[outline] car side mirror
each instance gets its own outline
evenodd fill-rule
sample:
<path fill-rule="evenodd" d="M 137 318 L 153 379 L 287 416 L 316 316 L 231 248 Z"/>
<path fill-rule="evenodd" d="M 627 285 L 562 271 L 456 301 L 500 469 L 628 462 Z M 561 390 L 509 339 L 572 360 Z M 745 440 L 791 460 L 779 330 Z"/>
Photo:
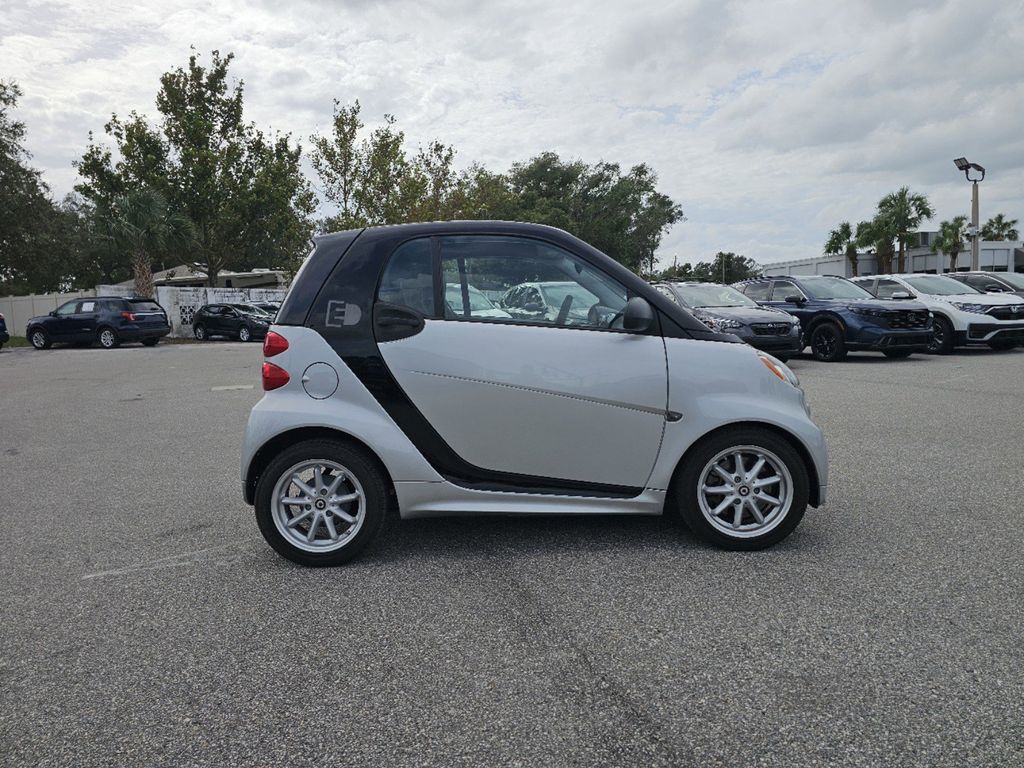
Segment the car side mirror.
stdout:
<path fill-rule="evenodd" d="M 654 313 L 649 303 L 641 297 L 634 297 L 629 299 L 623 311 L 623 329 L 627 331 L 638 332 L 643 332 L 648 330 L 653 325 L 654 319 Z"/>
<path fill-rule="evenodd" d="M 799 295 L 790 295 L 785 297 L 784 302 L 800 305 L 804 304 L 806 300 L 803 296 Z"/>
<path fill-rule="evenodd" d="M 897 300 L 902 300 L 911 299 L 915 298 L 914 294 L 906 291 L 897 291 L 892 294 L 890 298 Z"/>
<path fill-rule="evenodd" d="M 56 317 L 57 315 L 56 309 L 48 313 L 48 315 L 52 317 Z"/>

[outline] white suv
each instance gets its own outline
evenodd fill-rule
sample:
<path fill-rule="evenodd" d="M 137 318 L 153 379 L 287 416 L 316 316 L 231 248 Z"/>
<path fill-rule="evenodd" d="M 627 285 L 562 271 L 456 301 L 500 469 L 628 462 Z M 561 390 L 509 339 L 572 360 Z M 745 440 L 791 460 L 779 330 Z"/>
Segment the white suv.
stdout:
<path fill-rule="evenodd" d="M 244 441 L 241 480 L 265 540 L 281 555 L 305 565 L 334 565 L 352 558 L 374 537 L 392 503 L 404 518 L 457 514 L 678 514 L 698 536 L 728 549 L 760 549 L 781 540 L 796 527 L 807 507 L 824 503 L 827 479 L 826 442 L 810 415 L 795 375 L 779 360 L 709 328 L 616 261 L 562 231 L 544 226 L 497 222 L 455 222 L 371 228 L 323 236 L 299 272 L 265 342 L 264 398 L 252 409 Z M 561 293 L 554 313 L 482 315 L 474 311 L 471 287 L 494 296 L 523 283 L 572 285 Z"/>
<path fill-rule="evenodd" d="M 851 279 L 879 298 L 912 298 L 928 307 L 934 316 L 934 337 L 928 351 L 945 355 L 956 347 L 975 345 L 987 345 L 994 349 L 1010 349 L 1024 342 L 1024 299 L 1012 295 L 984 293 L 943 275 L 916 273 L 871 276 Z"/>

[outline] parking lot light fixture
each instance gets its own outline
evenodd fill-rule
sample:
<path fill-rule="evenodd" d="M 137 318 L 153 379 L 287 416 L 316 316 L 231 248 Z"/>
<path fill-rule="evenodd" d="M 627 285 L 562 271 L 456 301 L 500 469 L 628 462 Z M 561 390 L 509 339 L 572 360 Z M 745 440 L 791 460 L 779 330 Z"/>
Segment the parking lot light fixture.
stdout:
<path fill-rule="evenodd" d="M 963 156 L 954 160 L 957 169 L 963 171 L 967 180 L 972 183 L 972 224 L 968 234 L 971 240 L 971 271 L 978 271 L 980 258 L 980 232 L 978 183 L 985 179 L 985 168 L 976 163 L 970 162 Z M 972 179 L 971 174 L 972 169 L 981 175 Z"/>

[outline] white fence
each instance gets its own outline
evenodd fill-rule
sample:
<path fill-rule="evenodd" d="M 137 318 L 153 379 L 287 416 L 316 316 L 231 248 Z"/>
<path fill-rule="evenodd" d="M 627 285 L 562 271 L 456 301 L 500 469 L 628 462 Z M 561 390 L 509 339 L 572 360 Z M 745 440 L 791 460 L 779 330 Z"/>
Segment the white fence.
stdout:
<path fill-rule="evenodd" d="M 95 296 L 96 292 L 92 290 L 85 291 L 0 297 L 0 314 L 4 315 L 8 331 L 13 336 L 23 336 L 30 318 L 47 314 L 65 302 L 74 299 Z"/>
<path fill-rule="evenodd" d="M 193 334 L 192 324 L 195 313 L 203 304 L 220 303 L 282 302 L 287 292 L 283 289 L 250 288 L 252 289 L 156 287 L 157 300 L 166 310 L 171 327 L 171 337 L 191 338 Z"/>

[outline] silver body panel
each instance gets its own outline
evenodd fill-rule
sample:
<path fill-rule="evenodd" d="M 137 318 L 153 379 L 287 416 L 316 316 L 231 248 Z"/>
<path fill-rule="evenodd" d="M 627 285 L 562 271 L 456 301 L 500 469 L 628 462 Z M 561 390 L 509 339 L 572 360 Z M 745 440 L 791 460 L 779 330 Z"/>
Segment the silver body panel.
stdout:
<path fill-rule="evenodd" d="M 467 461 L 497 469 L 538 473 L 547 476 L 644 486 L 643 492 L 631 499 L 473 490 L 448 482 L 430 464 L 318 332 L 299 326 L 273 326 L 289 343 L 289 349 L 269 360 L 291 373 L 289 384 L 264 395 L 251 412 L 242 447 L 241 478 L 245 486 L 251 463 L 262 446 L 280 434 L 303 427 L 329 428 L 363 441 L 380 458 L 395 485 L 401 514 L 404 518 L 459 514 L 660 514 L 678 460 L 702 436 L 729 423 L 756 422 L 772 425 L 797 438 L 811 458 L 820 483 L 820 502 L 824 502 L 827 483 L 827 454 L 823 435 L 809 417 L 801 390 L 777 378 L 759 361 L 756 350 L 740 344 L 561 329 L 534 329 L 536 334 L 501 334 L 501 340 L 472 358 L 459 350 L 465 326 L 504 331 L 524 329 L 501 325 L 432 321 L 423 332 L 409 339 L 380 345 L 383 355 L 396 378 L 438 430 Z M 540 334 L 558 336 L 561 363 L 544 354 L 545 366 L 508 367 L 510 345 L 532 345 Z M 315 400 L 304 389 L 301 373 L 315 363 L 326 363 L 338 373 L 338 386 L 331 396 Z M 522 438 L 532 428 L 544 427 L 560 448 L 581 455 L 565 456 Z M 511 430 L 518 436 L 507 445 L 497 445 L 487 439 L 496 429 Z M 683 417 L 677 421 L 665 420 L 665 407 Z M 403 343 L 420 339 L 420 347 Z"/>

